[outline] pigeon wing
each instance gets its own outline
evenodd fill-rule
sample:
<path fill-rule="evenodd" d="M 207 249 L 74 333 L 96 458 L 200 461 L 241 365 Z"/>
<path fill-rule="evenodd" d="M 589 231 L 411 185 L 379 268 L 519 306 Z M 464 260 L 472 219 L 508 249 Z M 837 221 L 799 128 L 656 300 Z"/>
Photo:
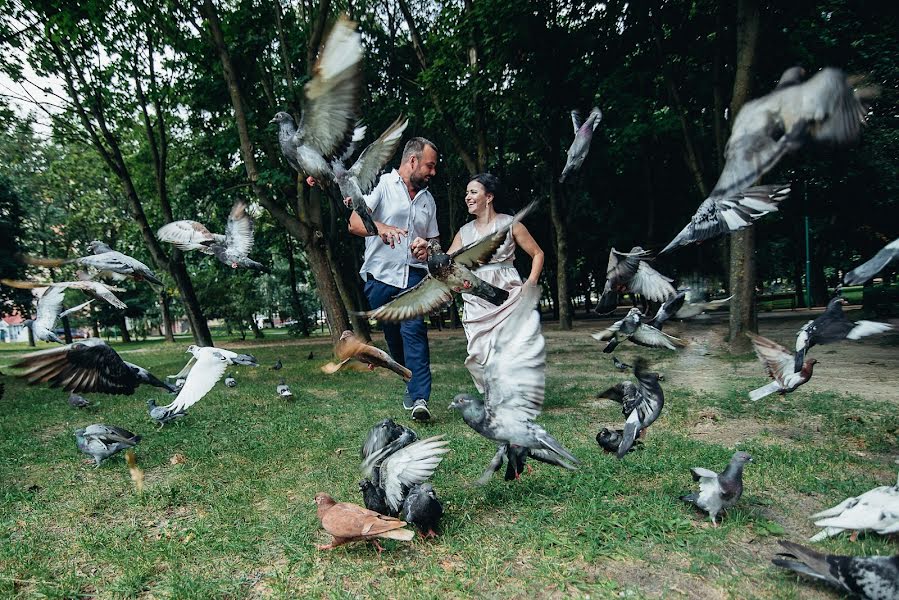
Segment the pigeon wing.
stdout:
<path fill-rule="evenodd" d="M 610 251 L 607 269 L 607 285 L 611 288 L 612 285 L 629 285 L 637 273 L 642 262 L 642 258 L 648 256 L 649 252 L 641 250 L 637 252 L 629 253 L 618 252 L 614 247 Z"/>
<path fill-rule="evenodd" d="M 355 29 L 355 24 L 344 18 L 340 18 L 329 33 L 313 69 L 313 77 L 305 86 L 306 106 L 298 132 L 303 142 L 313 147 L 323 156 L 334 156 L 345 141 L 347 129 L 356 121 L 359 91 L 361 86 L 360 63 L 362 56 L 361 36 Z"/>
<path fill-rule="evenodd" d="M 238 200 L 234 204 L 229 215 L 225 237 L 225 245 L 231 250 L 241 256 L 247 257 L 252 250 L 253 244 L 253 220 L 246 211 L 247 205 L 243 200 Z"/>
<path fill-rule="evenodd" d="M 92 299 L 80 304 L 72 307 L 64 311 L 59 314 L 59 318 L 62 318 L 72 314 L 76 313 L 89 306 L 94 300 Z"/>
<path fill-rule="evenodd" d="M 12 367 L 26 369 L 23 375 L 31 385 L 40 382 L 49 382 L 51 388 L 61 387 L 66 391 L 77 393 L 90 392 L 129 395 L 133 393 L 138 384 L 136 376 L 113 349 L 97 338 L 27 355 Z"/>
<path fill-rule="evenodd" d="M 633 292 L 644 296 L 649 300 L 655 302 L 663 302 L 672 296 L 676 293 L 671 283 L 672 279 L 662 275 L 650 266 L 645 261 L 640 260 L 636 272 L 630 285 Z"/>
<path fill-rule="evenodd" d="M 174 401 L 166 409 L 172 414 L 182 412 L 196 403 L 206 395 L 218 382 L 224 375 L 228 363 L 227 359 L 213 348 L 202 348 L 182 387 Z"/>
<path fill-rule="evenodd" d="M 641 323 L 634 333 L 630 336 L 630 340 L 641 345 L 653 347 L 662 347 L 673 350 L 686 344 L 680 339 L 669 335 L 649 325 Z"/>
<path fill-rule="evenodd" d="M 181 220 L 169 223 L 159 228 L 157 232 L 157 238 L 161 241 L 171 243 L 181 250 L 186 251 L 198 249 L 205 252 L 204 248 L 214 243 L 224 241 L 223 237 L 212 233 L 201 223 L 190 220 Z"/>
<path fill-rule="evenodd" d="M 363 194 L 367 194 L 371 189 L 379 173 L 394 154 L 402 139 L 402 135 L 408 124 L 408 119 L 400 116 L 373 142 L 363 151 L 350 169 L 350 174 L 356 178 L 360 189 Z"/>
<path fill-rule="evenodd" d="M 746 335 L 750 337 L 753 347 L 760 362 L 764 365 L 769 376 L 776 380 L 783 386 L 785 378 L 794 373 L 794 358 L 792 353 L 786 348 L 769 339 L 751 332 L 746 332 Z"/>
<path fill-rule="evenodd" d="M 452 301 L 452 292 L 450 288 L 437 279 L 427 275 L 414 287 L 398 295 L 390 302 L 378 308 L 361 313 L 365 316 L 386 321 L 402 321 L 414 318 L 431 312 Z"/>
<path fill-rule="evenodd" d="M 537 201 L 533 201 L 517 213 L 508 225 L 499 229 L 494 233 L 486 236 L 461 248 L 449 256 L 453 261 L 470 269 L 487 263 L 496 251 L 503 243 L 513 227 L 532 211 L 537 205 Z"/>
<path fill-rule="evenodd" d="M 391 509 L 398 512 L 402 505 L 405 491 L 412 486 L 426 481 L 433 473 L 442 460 L 445 453 L 449 452 L 448 443 L 442 436 L 434 436 L 411 444 L 399 450 L 391 455 L 381 463 L 380 472 L 380 484 L 384 488 L 387 502 Z"/>
<path fill-rule="evenodd" d="M 36 322 L 39 326 L 49 330 L 53 329 L 61 310 L 64 297 L 64 288 L 55 286 L 51 286 L 44 292 L 39 301 L 37 307 Z"/>
<path fill-rule="evenodd" d="M 844 277 L 844 283 L 848 285 L 860 285 L 874 277 L 879 272 L 899 256 L 899 238 L 897 238 L 882 249 L 871 259 L 847 273 Z"/>

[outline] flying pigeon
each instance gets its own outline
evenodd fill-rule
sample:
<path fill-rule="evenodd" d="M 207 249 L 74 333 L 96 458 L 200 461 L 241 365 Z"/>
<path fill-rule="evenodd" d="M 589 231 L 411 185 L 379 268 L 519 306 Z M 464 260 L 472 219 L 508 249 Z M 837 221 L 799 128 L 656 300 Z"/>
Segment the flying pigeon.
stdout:
<path fill-rule="evenodd" d="M 624 338 L 639 345 L 650 347 L 662 347 L 673 350 L 684 346 L 683 341 L 658 330 L 650 325 L 642 321 L 644 317 L 638 308 L 633 307 L 624 318 L 614 323 L 605 330 L 591 334 L 591 337 L 599 341 L 610 340 L 604 349 L 603 353 L 611 353 Z"/>
<path fill-rule="evenodd" d="M 68 261 L 92 268 L 103 274 L 114 274 L 132 278 L 138 281 L 144 280 L 157 285 L 164 285 L 147 265 L 127 255 L 113 250 L 106 244 L 100 241 L 94 240 L 89 245 L 89 249 L 93 254 Z"/>
<path fill-rule="evenodd" d="M 718 474 L 705 468 L 698 467 L 691 469 L 694 481 L 699 482 L 699 492 L 683 496 L 680 500 L 691 503 L 709 514 L 714 526 L 717 526 L 717 515 L 722 511 L 736 504 L 743 492 L 742 474 L 745 464 L 752 461 L 752 457 L 745 452 L 739 451 L 734 453 L 729 464 L 722 473 Z"/>
<path fill-rule="evenodd" d="M 893 486 L 882 486 L 876 487 L 856 497 L 850 497 L 833 507 L 817 513 L 811 516 L 817 526 L 824 528 L 809 540 L 817 542 L 847 530 L 857 531 L 870 530 L 883 535 L 899 532 L 899 482 Z"/>
<path fill-rule="evenodd" d="M 123 361 L 116 352 L 103 341 L 94 337 L 71 344 L 29 354 L 12 366 L 15 368 L 28 370 L 20 376 L 28 380 L 29 386 L 41 382 L 48 382 L 51 388 L 62 387 L 63 390 L 76 393 L 105 393 L 117 395 L 131 395 L 139 384 L 144 383 L 172 391 L 172 386 L 167 385 L 139 366 Z"/>
<path fill-rule="evenodd" d="M 79 289 L 92 297 L 102 299 L 114 307 L 120 309 L 126 309 L 127 305 L 115 296 L 112 291 L 124 291 L 119 288 L 111 287 L 90 279 L 68 282 L 57 282 L 47 283 L 20 281 L 5 279 L 0 279 L 0 283 L 18 289 L 32 289 L 46 287 L 53 287 L 63 289 Z M 70 313 L 85 307 L 85 305 L 80 305 L 68 311 Z"/>
<path fill-rule="evenodd" d="M 681 319 L 688 319 L 699 315 L 710 310 L 715 310 L 731 300 L 732 295 L 727 298 L 705 302 L 694 302 L 691 298 L 691 294 L 689 289 L 685 289 L 685 301 L 681 306 L 674 314 L 674 318 Z"/>
<path fill-rule="evenodd" d="M 87 408 L 90 404 L 86 399 L 79 395 L 74 394 L 70 393 L 68 400 L 68 404 L 74 408 Z"/>
<path fill-rule="evenodd" d="M 51 285 L 44 292 L 38 302 L 36 319 L 24 321 L 24 325 L 30 328 L 36 340 L 64 344 L 63 340 L 58 337 L 54 331 L 57 320 L 85 308 L 94 301 L 91 300 L 61 312 L 65 288 Z"/>
<path fill-rule="evenodd" d="M 664 323 L 674 316 L 684 305 L 686 297 L 686 292 L 680 291 L 661 304 L 654 318 L 647 324 L 655 328 L 660 331 L 662 330 Z"/>
<path fill-rule="evenodd" d="M 638 294 L 653 302 L 664 302 L 676 293 L 671 283 L 672 279 L 662 275 L 648 265 L 649 252 L 635 245 L 628 253 L 619 252 L 613 247 L 610 252 L 608 261 L 606 282 L 596 310 L 597 314 L 607 314 L 613 311 L 617 306 L 619 294 L 626 293 Z"/>
<path fill-rule="evenodd" d="M 230 211 L 225 235 L 211 233 L 203 224 L 189 220 L 176 221 L 162 226 L 157 232 L 157 237 L 160 241 L 168 242 L 185 251 L 196 250 L 215 257 L 222 263 L 234 269 L 241 267 L 265 272 L 269 271 L 264 265 L 249 258 L 254 242 L 254 225 L 253 220 L 247 211 L 247 203 L 242 200 L 237 200 Z"/>
<path fill-rule="evenodd" d="M 223 376 L 227 367 L 231 362 L 222 349 L 190 345 L 187 352 L 191 353 L 193 364 L 186 377 L 186 381 L 174 400 L 166 406 L 157 407 L 152 400 L 148 401 L 148 411 L 152 419 L 162 426 L 167 422 L 181 417 L 186 410 L 195 404 L 210 392 L 215 385 Z"/>
<path fill-rule="evenodd" d="M 283 368 L 283 364 L 280 358 L 279 358 L 269 370 L 273 370 L 277 371 L 282 369 Z"/>
<path fill-rule="evenodd" d="M 277 113 L 270 122 L 279 125 L 278 139 L 282 152 L 290 165 L 301 174 L 319 180 L 331 178 L 329 159 L 341 155 L 342 145 L 348 142 L 346 134 L 352 130 L 358 114 L 358 101 L 361 85 L 360 63 L 362 58 L 361 36 L 355 29 L 355 23 L 341 17 L 334 26 L 323 45 L 313 69 L 313 77 L 305 86 L 305 108 L 298 128 L 290 114 L 283 112 Z"/>
<path fill-rule="evenodd" d="M 579 111 L 571 110 L 571 116 L 575 137 L 567 152 L 567 160 L 558 182 L 563 183 L 568 176 L 580 169 L 587 156 L 594 132 L 602 118 L 602 112 L 598 107 L 594 107 L 586 120 L 581 125 Z"/>
<path fill-rule="evenodd" d="M 380 514 L 351 503 L 337 503 L 329 494 L 319 493 L 314 497 L 317 508 L 317 515 L 324 530 L 333 537 L 328 545 L 315 545 L 318 550 L 331 549 L 350 542 L 365 540 L 373 541 L 379 552 L 384 549 L 378 544 L 375 538 L 380 538 L 410 541 L 414 538 L 414 532 L 403 528 L 407 523 L 398 519 Z"/>
<path fill-rule="evenodd" d="M 650 426 L 658 418 L 664 405 L 664 394 L 658 382 L 658 373 L 648 371 L 648 362 L 643 358 L 639 356 L 635 362 L 634 373 L 637 380 L 637 385 L 630 381 L 622 382 L 600 393 L 598 397 L 610 399 L 622 405 L 622 412 L 626 419 L 621 441 L 616 454 L 619 459 L 625 456 L 642 430 Z"/>
<path fill-rule="evenodd" d="M 517 479 L 522 460 L 528 455 L 575 471 L 578 461 L 568 450 L 540 426 L 534 422 L 541 412 L 544 398 L 546 357 L 545 342 L 539 327 L 539 315 L 534 309 L 539 301 L 540 291 L 535 285 L 525 283 L 516 306 L 496 332 L 491 341 L 484 372 L 485 392 L 483 400 L 468 394 L 457 394 L 448 408 L 460 411 L 465 422 L 481 435 L 494 442 L 498 449 L 492 461 L 477 483 L 484 485 L 501 465 L 505 455 L 512 466 L 513 476 Z M 528 324 L 529 319 L 537 322 Z"/>
<path fill-rule="evenodd" d="M 293 395 L 289 387 L 285 382 L 285 379 L 281 378 L 278 385 L 276 386 L 276 390 L 277 394 L 281 397 L 292 397 Z"/>
<path fill-rule="evenodd" d="M 860 557 L 822 554 L 804 546 L 784 540 L 777 540 L 787 550 L 771 560 L 773 564 L 827 583 L 845 593 L 867 600 L 894 600 L 899 597 L 899 555 L 891 556 L 874 556 Z"/>
<path fill-rule="evenodd" d="M 335 347 L 334 353 L 340 361 L 339 363 L 330 362 L 320 368 L 325 374 L 332 374 L 354 359 L 367 365 L 372 370 L 377 367 L 384 367 L 401 376 L 405 381 L 409 381 L 412 376 L 411 371 L 391 358 L 389 354 L 378 348 L 362 341 L 351 331 L 347 330 L 343 332 Z"/>
<path fill-rule="evenodd" d="M 843 312 L 842 306 L 849 303 L 843 298 L 836 296 L 830 300 L 824 313 L 812 321 L 803 326 L 797 334 L 794 370 L 799 371 L 802 367 L 805 356 L 809 349 L 818 344 L 827 344 L 841 341 L 845 339 L 856 340 L 870 335 L 882 333 L 892 329 L 891 325 L 884 323 L 862 320 L 855 322 L 848 319 Z"/>
<path fill-rule="evenodd" d="M 413 486 L 409 491 L 402 506 L 401 517 L 416 527 L 423 537 L 436 538 L 435 530 L 444 512 L 443 507 L 430 483 L 424 483 Z"/>
<path fill-rule="evenodd" d="M 257 367 L 259 366 L 254 356 L 246 354 L 241 354 L 222 348 L 212 348 L 223 357 L 228 365 L 237 365 Z M 189 345 L 187 351 L 193 355 L 178 374 L 168 377 L 176 379 L 175 387 L 179 390 L 182 388 L 191 370 L 197 361 L 196 354 L 200 347 L 195 345 Z"/>
<path fill-rule="evenodd" d="M 428 274 L 414 287 L 398 295 L 391 301 L 376 309 L 359 314 L 384 321 L 401 321 L 427 314 L 452 301 L 453 292 L 475 295 L 497 306 L 502 305 L 508 298 L 509 292 L 484 282 L 471 270 L 488 262 L 498 248 L 502 245 L 511 229 L 537 206 L 536 200 L 517 213 L 509 225 L 448 255 L 441 250 L 439 243 L 433 241 L 428 244 Z"/>
<path fill-rule="evenodd" d="M 100 424 L 92 424 L 85 428 L 78 429 L 74 432 L 77 446 L 81 452 L 92 457 L 95 462 L 95 468 L 99 467 L 102 461 L 122 450 L 134 447 L 142 438 L 122 428 Z"/>
<path fill-rule="evenodd" d="M 596 434 L 596 440 L 599 446 L 607 453 L 613 453 L 617 454 L 624 439 L 624 429 L 610 430 L 604 427 Z M 632 452 L 643 443 L 639 439 L 634 441 L 632 446 L 626 452 Z"/>
<path fill-rule="evenodd" d="M 756 401 L 775 392 L 784 395 L 793 391 L 805 383 L 811 378 L 817 359 L 806 359 L 799 371 L 795 371 L 795 362 L 793 354 L 786 348 L 769 339 L 751 332 L 745 334 L 750 337 L 754 349 L 760 362 L 765 366 L 768 376 L 774 380 L 763 387 L 748 392 L 750 399 Z"/>
<path fill-rule="evenodd" d="M 228 374 L 225 378 L 224 380 L 224 384 L 226 387 L 233 388 L 237 386 L 237 383 L 235 379 L 232 374 Z"/>
<path fill-rule="evenodd" d="M 899 237 L 888 244 L 873 257 L 866 262 L 847 273 L 844 277 L 844 283 L 847 285 L 860 285 L 868 281 L 888 265 L 899 257 Z"/>
<path fill-rule="evenodd" d="M 394 155 L 409 121 L 400 115 L 373 143 L 366 147 L 351 167 L 347 168 L 346 164 L 348 154 L 331 161 L 332 174 L 344 198 L 350 198 L 353 210 L 359 215 L 369 235 L 377 236 L 378 231 L 363 197 L 370 192 L 380 172 L 388 160 Z"/>

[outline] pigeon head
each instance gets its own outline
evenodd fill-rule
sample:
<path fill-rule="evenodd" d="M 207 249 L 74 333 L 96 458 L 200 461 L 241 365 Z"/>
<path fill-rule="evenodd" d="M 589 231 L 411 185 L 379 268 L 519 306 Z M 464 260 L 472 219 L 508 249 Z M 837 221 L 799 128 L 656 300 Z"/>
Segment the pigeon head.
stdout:
<path fill-rule="evenodd" d="M 640 309 L 636 307 L 632 307 L 628 312 L 626 316 L 626 318 L 631 318 L 635 316 L 640 315 L 641 313 Z"/>
<path fill-rule="evenodd" d="M 469 394 L 462 393 L 455 396 L 452 402 L 448 407 L 450 409 L 459 410 L 463 410 L 468 407 L 479 402 L 475 397 Z"/>
<path fill-rule="evenodd" d="M 364 479 L 359 482 L 359 490 L 364 493 L 367 490 L 375 487 L 373 482 L 367 479 Z"/>
<path fill-rule="evenodd" d="M 746 452 L 739 451 L 734 453 L 731 460 L 732 463 L 745 464 L 753 461 L 752 457 Z"/>
<path fill-rule="evenodd" d="M 806 78 L 806 70 L 800 66 L 793 66 L 784 71 L 775 89 L 781 88 L 801 83 Z"/>
<path fill-rule="evenodd" d="M 189 345 L 185 353 L 190 353 L 194 355 L 200 350 L 199 346 L 195 345 Z"/>
<path fill-rule="evenodd" d="M 425 494 L 431 498 L 436 500 L 436 493 L 433 487 L 430 483 L 424 483 L 419 485 L 419 492 Z"/>
<path fill-rule="evenodd" d="M 340 339 L 340 340 L 344 340 L 349 338 L 354 337 L 354 333 L 350 330 L 346 330 L 341 334 Z"/>
<path fill-rule="evenodd" d="M 283 124 L 288 124 L 293 125 L 294 121 L 293 117 L 287 112 L 282 111 L 275 114 L 273 118 L 268 123 L 276 123 L 280 125 Z"/>
<path fill-rule="evenodd" d="M 113 250 L 110 247 L 102 241 L 95 240 L 90 243 L 88 247 L 91 253 L 95 253 L 109 252 Z"/>
<path fill-rule="evenodd" d="M 316 494 L 314 498 L 314 502 L 321 508 L 327 508 L 334 505 L 336 503 L 332 497 L 325 493 L 321 492 Z"/>

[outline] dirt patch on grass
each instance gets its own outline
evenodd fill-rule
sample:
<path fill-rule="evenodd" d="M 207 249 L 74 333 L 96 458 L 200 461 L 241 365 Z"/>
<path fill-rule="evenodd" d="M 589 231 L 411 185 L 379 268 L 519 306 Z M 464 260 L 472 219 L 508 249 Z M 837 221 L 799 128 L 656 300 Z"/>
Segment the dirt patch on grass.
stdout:
<path fill-rule="evenodd" d="M 789 445 L 794 444 L 799 440 L 807 439 L 809 432 L 815 432 L 820 430 L 822 419 L 817 416 L 808 416 L 806 428 L 800 429 L 778 424 L 768 423 L 747 417 L 736 419 L 723 419 L 718 411 L 711 409 L 700 414 L 698 420 L 689 430 L 688 434 L 691 438 L 705 442 L 723 445 L 727 447 L 734 447 L 742 443 L 752 440 L 763 445 Z"/>
<path fill-rule="evenodd" d="M 652 598 L 685 598 L 693 600 L 712 600 L 728 598 L 728 594 L 701 576 L 689 574 L 682 572 L 690 568 L 690 561 L 684 557 L 676 554 L 667 553 L 647 560 L 631 559 L 620 561 L 603 561 L 583 566 L 586 572 L 614 581 L 625 590 L 618 595 L 628 596 L 627 590 L 639 591 L 639 597 Z"/>

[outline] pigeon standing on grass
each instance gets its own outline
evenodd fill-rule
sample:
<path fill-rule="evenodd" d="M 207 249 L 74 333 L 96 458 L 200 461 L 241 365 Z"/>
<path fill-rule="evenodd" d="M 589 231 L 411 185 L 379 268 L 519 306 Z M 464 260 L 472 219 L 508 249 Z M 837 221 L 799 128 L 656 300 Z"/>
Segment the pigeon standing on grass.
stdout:
<path fill-rule="evenodd" d="M 214 256 L 222 263 L 234 269 L 240 267 L 265 272 L 269 271 L 264 265 L 249 258 L 254 244 L 254 221 L 247 211 L 247 203 L 243 200 L 237 200 L 230 211 L 225 235 L 211 233 L 203 224 L 189 220 L 176 221 L 165 225 L 157 231 L 157 238 L 162 241 L 171 243 L 183 251 L 198 250 L 206 254 Z"/>
<path fill-rule="evenodd" d="M 423 483 L 411 487 L 402 507 L 401 517 L 415 526 L 423 537 L 433 538 L 437 535 L 435 531 L 444 511 L 443 507 L 430 483 Z"/>
<path fill-rule="evenodd" d="M 314 497 L 317 508 L 317 515 L 324 530 L 332 536 L 331 542 L 325 545 L 315 545 L 318 550 L 328 550 L 350 542 L 367 540 L 373 542 L 380 553 L 383 549 L 375 538 L 393 539 L 410 542 L 414 537 L 414 531 L 403 528 L 407 523 L 398 519 L 380 514 L 351 503 L 337 503 L 330 495 L 320 492 Z"/>
<path fill-rule="evenodd" d="M 742 473 L 746 464 L 752 461 L 752 457 L 746 452 L 738 451 L 732 457 L 730 462 L 723 472 L 719 474 L 704 468 L 698 467 L 691 469 L 694 481 L 699 482 L 699 492 L 683 496 L 680 500 L 691 503 L 709 514 L 714 526 L 717 526 L 717 517 L 720 512 L 734 506 L 741 496 L 743 491 Z"/>
<path fill-rule="evenodd" d="M 614 366 L 617 370 L 622 371 L 626 371 L 632 369 L 632 365 L 630 365 L 618 359 L 613 355 L 612 357 Z"/>
<path fill-rule="evenodd" d="M 867 600 L 894 600 L 899 597 L 899 555 L 891 556 L 861 556 L 825 555 L 805 546 L 784 540 L 777 540 L 786 550 L 771 560 L 773 564 L 827 583 L 845 593 Z"/>
<path fill-rule="evenodd" d="M 68 404 L 74 408 L 85 408 L 90 405 L 88 401 L 83 397 L 70 392 L 68 399 Z"/>
<path fill-rule="evenodd" d="M 506 458 L 511 468 L 506 473 L 517 480 L 527 456 L 571 470 L 580 462 L 560 443 L 535 421 L 541 412 L 545 394 L 545 342 L 539 327 L 539 313 L 534 310 L 539 300 L 540 289 L 525 282 L 519 297 L 518 304 L 495 334 L 491 342 L 485 367 L 485 392 L 483 400 L 469 394 L 458 394 L 448 408 L 460 411 L 464 420 L 471 428 L 497 445 L 497 452 L 477 483 L 484 486 Z M 532 326 L 526 323 L 530 319 L 538 321 Z"/>
<path fill-rule="evenodd" d="M 77 446 L 81 452 L 92 457 L 95 462 L 95 468 L 99 467 L 102 461 L 122 450 L 134 447 L 141 440 L 140 436 L 118 427 L 101 424 L 92 424 L 85 428 L 79 429 L 74 432 Z"/>
<path fill-rule="evenodd" d="M 237 386 L 237 383 L 235 379 L 232 374 L 228 374 L 225 378 L 224 380 L 224 384 L 226 387 L 233 388 Z"/>
<path fill-rule="evenodd" d="M 284 112 L 277 113 L 270 122 L 277 123 L 279 127 L 278 138 L 282 152 L 290 165 L 302 175 L 319 180 L 329 179 L 332 173 L 328 160 L 342 153 L 342 145 L 348 143 L 348 132 L 352 132 L 358 114 L 358 102 L 361 85 L 360 65 L 363 53 L 360 34 L 355 30 L 355 23 L 340 17 L 333 27 L 324 42 L 312 71 L 312 79 L 306 83 L 304 109 L 299 126 L 295 124 L 291 115 Z"/>
<path fill-rule="evenodd" d="M 279 358 L 269 370 L 273 370 L 277 371 L 282 369 L 283 368 L 283 364 L 280 358 Z"/>
<path fill-rule="evenodd" d="M 622 412 L 626 418 L 626 422 L 621 437 L 616 454 L 619 459 L 624 457 L 631 448 L 639 434 L 657 420 L 664 405 L 664 394 L 658 382 L 659 378 L 658 373 L 648 372 L 648 362 L 643 358 L 639 356 L 635 362 L 634 373 L 637 380 L 637 385 L 630 381 L 625 381 L 603 391 L 597 396 L 610 399 L 622 405 Z"/>
<path fill-rule="evenodd" d="M 510 230 L 536 207 L 538 202 L 534 201 L 517 213 L 509 224 L 497 231 L 461 248 L 452 254 L 445 254 L 436 240 L 428 243 L 428 274 L 414 287 L 398 295 L 391 301 L 376 309 L 361 313 L 367 317 L 387 321 L 402 321 L 430 313 L 452 301 L 454 292 L 475 295 L 496 306 L 502 305 L 509 298 L 509 292 L 489 284 L 481 279 L 470 270 L 487 263 L 496 251 L 505 241 Z"/>
<path fill-rule="evenodd" d="M 598 107 L 594 107 L 585 122 L 580 123 L 580 113 L 576 110 L 571 110 L 571 116 L 575 137 L 567 152 L 567 159 L 559 180 L 562 184 L 572 174 L 581 168 L 588 154 L 594 131 L 602 118 L 602 112 Z"/>
<path fill-rule="evenodd" d="M 875 256 L 846 274 L 843 281 L 847 285 L 859 285 L 863 284 L 872 278 L 888 265 L 899 257 L 899 237 L 888 244 L 878 252 Z"/>
<path fill-rule="evenodd" d="M 286 384 L 284 379 L 282 378 L 276 388 L 276 391 L 279 396 L 287 398 L 292 397 L 293 395 L 288 385 Z"/>
<path fill-rule="evenodd" d="M 844 298 L 838 296 L 831 299 L 824 313 L 801 328 L 797 335 L 796 342 L 796 352 L 794 360 L 794 371 L 802 370 L 805 356 L 809 349 L 818 344 L 826 344 L 838 342 L 845 339 L 857 340 L 870 335 L 882 333 L 892 329 L 891 325 L 884 323 L 862 320 L 855 322 L 848 319 L 843 312 L 842 306 L 849 304 Z"/>
<path fill-rule="evenodd" d="M 749 397 L 753 402 L 776 392 L 782 395 L 790 393 L 808 381 L 812 375 L 817 359 L 806 359 L 799 371 L 795 371 L 795 362 L 794 355 L 786 348 L 769 339 L 751 332 L 747 332 L 759 360 L 765 367 L 768 375 L 773 381 L 762 387 L 749 392 Z"/>

